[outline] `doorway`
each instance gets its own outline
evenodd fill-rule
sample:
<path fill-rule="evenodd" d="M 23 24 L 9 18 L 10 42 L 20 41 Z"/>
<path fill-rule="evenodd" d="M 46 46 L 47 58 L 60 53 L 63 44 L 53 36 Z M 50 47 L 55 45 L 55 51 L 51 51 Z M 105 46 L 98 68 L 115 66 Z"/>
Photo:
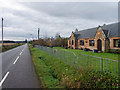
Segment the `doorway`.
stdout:
<path fill-rule="evenodd" d="M 97 42 L 97 47 L 98 51 L 102 51 L 102 40 L 98 39 Z"/>

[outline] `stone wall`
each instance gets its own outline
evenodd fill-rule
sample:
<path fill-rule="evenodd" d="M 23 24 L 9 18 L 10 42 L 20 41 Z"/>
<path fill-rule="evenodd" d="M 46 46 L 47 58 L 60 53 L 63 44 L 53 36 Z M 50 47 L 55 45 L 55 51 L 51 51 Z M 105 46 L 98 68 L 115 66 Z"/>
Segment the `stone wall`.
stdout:
<path fill-rule="evenodd" d="M 75 49 L 75 38 L 73 32 L 71 36 L 71 37 L 68 42 L 69 42 L 68 47 Z M 73 41 L 73 46 L 72 43 L 72 39 Z"/>
<path fill-rule="evenodd" d="M 96 33 L 95 37 L 94 41 L 95 39 L 95 49 L 98 49 L 98 45 L 97 41 L 100 39 L 102 42 L 102 51 L 105 51 L 105 36 L 103 32 L 100 27 L 99 27 Z"/>
<path fill-rule="evenodd" d="M 82 49 L 87 48 L 91 49 L 89 50 L 94 50 L 95 48 L 95 46 L 90 46 L 89 44 L 89 40 L 94 40 L 94 38 L 89 38 L 91 39 L 79 39 L 78 42 L 78 48 L 84 48 Z M 80 40 L 84 40 L 84 45 L 80 45 Z"/>

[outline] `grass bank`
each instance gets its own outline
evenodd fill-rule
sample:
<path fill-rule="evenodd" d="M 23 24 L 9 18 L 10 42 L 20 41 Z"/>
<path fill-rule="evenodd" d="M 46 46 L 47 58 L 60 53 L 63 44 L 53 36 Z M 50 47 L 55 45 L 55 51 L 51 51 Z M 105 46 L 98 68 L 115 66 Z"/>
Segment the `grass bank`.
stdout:
<path fill-rule="evenodd" d="M 42 51 L 37 48 L 32 48 L 30 45 L 30 49 L 32 56 L 32 58 L 36 72 L 41 83 L 43 88 L 118 88 L 120 84 L 118 79 L 116 77 L 112 77 L 112 76 L 106 73 L 96 72 L 92 72 L 90 68 L 85 69 L 81 67 L 79 68 L 81 69 L 77 70 L 71 66 L 70 66 L 66 64 L 60 60 L 50 55 L 49 55 L 43 51 Z"/>

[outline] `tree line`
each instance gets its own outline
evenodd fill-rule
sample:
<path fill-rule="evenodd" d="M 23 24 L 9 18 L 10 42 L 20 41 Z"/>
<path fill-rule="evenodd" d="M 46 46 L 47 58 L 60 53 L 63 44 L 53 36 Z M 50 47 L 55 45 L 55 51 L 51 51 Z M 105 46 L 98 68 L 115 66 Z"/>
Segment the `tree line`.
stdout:
<path fill-rule="evenodd" d="M 51 37 L 47 38 L 47 37 L 43 39 L 41 38 L 37 40 L 33 40 L 31 43 L 34 45 L 46 46 L 51 47 L 51 46 L 54 47 L 67 47 L 68 45 L 67 40 L 68 42 L 68 38 L 64 38 L 62 37 L 58 34 L 55 34 L 57 35 L 53 38 L 54 37 L 49 38 Z"/>

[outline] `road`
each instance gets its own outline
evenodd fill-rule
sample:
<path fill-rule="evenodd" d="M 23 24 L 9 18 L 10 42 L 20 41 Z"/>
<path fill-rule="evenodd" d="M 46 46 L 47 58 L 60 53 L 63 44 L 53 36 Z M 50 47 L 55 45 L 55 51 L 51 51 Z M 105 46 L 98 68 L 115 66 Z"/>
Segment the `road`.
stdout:
<path fill-rule="evenodd" d="M 23 45 L 18 47 L 2 53 L 1 52 L 2 56 L 2 79 L 0 81 L 0 87 L 5 88 L 39 88 L 40 86 L 38 79 L 35 72 L 34 67 L 32 62 L 30 53 L 29 48 L 27 44 Z"/>

